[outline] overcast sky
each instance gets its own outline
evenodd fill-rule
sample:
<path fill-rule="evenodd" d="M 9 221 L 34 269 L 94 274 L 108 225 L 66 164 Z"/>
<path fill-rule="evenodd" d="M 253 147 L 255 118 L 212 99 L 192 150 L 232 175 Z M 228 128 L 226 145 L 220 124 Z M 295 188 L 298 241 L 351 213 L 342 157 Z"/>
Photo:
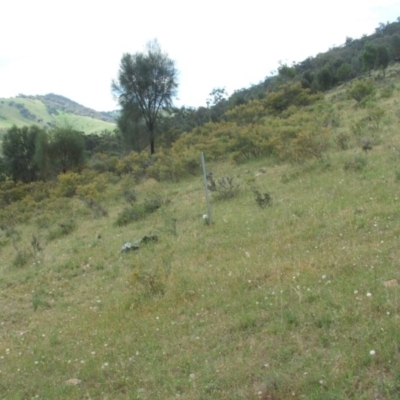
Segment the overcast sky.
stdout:
<path fill-rule="evenodd" d="M 264 1 L 260 0 L 233 1 L 211 0 L 194 1 L 186 0 L 67 0 L 11 0 L 2 2 L 0 32 L 0 97 L 12 97 L 21 93 L 29 95 L 57 93 L 99 111 L 108 111 L 118 108 L 110 89 L 112 79 L 116 78 L 122 54 L 143 51 L 148 41 L 157 38 L 162 49 L 174 60 L 179 71 L 179 93 L 175 105 L 198 106 L 205 105 L 209 93 L 216 87 L 225 87 L 228 93 L 260 82 L 279 66 L 279 61 L 290 64 L 326 51 L 335 45 L 343 44 L 347 36 L 355 39 L 373 33 L 380 23 L 393 22 L 400 16 L 400 0 L 338 0 L 330 2 L 303 0 Z"/>

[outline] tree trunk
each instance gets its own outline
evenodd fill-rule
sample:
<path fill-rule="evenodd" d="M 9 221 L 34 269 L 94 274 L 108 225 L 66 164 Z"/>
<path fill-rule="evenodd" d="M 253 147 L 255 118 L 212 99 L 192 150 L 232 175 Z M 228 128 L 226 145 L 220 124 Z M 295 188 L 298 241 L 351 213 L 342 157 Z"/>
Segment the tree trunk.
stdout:
<path fill-rule="evenodd" d="M 152 125 L 149 130 L 150 132 L 150 149 L 151 155 L 153 155 L 155 151 L 155 145 L 154 132 L 154 128 Z"/>

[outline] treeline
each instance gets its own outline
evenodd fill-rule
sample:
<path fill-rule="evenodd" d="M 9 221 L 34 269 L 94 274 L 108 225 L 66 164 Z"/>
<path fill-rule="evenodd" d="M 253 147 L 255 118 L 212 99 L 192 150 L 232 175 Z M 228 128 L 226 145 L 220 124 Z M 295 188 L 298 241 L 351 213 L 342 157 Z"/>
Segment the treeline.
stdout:
<path fill-rule="evenodd" d="M 138 123 L 133 134 L 119 130 L 97 134 L 86 135 L 69 127 L 46 130 L 35 126 L 19 128 L 15 126 L 7 131 L 3 138 L 2 181 L 10 178 L 15 182 L 27 183 L 54 180 L 60 174 L 71 172 L 77 173 L 90 170 L 99 173 L 111 173 L 120 177 L 125 174 L 132 175 L 137 181 L 146 176 L 161 180 L 176 181 L 188 175 L 199 173 L 199 151 L 206 151 L 208 159 L 216 160 L 231 157 L 234 162 L 241 162 L 253 157 L 269 155 L 283 160 L 289 157 L 298 159 L 309 157 L 288 149 L 297 141 L 307 139 L 307 145 L 311 146 L 311 137 L 321 133 L 320 119 L 311 118 L 312 109 L 299 115 L 298 110 L 322 100 L 322 96 L 302 87 L 300 83 L 289 83 L 262 99 L 238 106 L 224 113 L 220 121 L 213 121 L 212 116 L 208 115 L 207 120 L 199 124 L 197 112 L 184 109 L 174 110 L 173 115 L 164 115 L 159 121 L 157 128 L 157 138 L 159 150 L 153 156 L 147 152 L 148 134 L 144 126 Z M 307 133 L 301 131 L 301 126 L 308 127 Z M 322 117 L 330 110 L 323 108 Z M 322 149 L 313 149 L 317 153 L 322 151 Z M 314 147 L 320 146 L 316 142 Z"/>
<path fill-rule="evenodd" d="M 11 178 L 16 182 L 28 183 L 40 180 L 48 180 L 54 178 L 60 173 L 64 173 L 70 170 L 79 170 L 84 164 L 85 137 L 83 133 L 68 127 L 64 128 L 56 128 L 50 131 L 35 125 L 18 128 L 16 125 L 11 128 L 3 135 L 2 142 L 2 152 L 3 156 L 2 163 L 3 180 Z"/>

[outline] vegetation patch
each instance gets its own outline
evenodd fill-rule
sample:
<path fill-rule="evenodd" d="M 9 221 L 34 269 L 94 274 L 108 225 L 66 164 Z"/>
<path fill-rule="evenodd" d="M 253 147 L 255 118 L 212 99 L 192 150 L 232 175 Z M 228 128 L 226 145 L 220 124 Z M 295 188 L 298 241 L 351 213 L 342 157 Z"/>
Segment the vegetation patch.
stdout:
<path fill-rule="evenodd" d="M 148 215 L 153 213 L 157 210 L 164 204 L 169 201 L 153 195 L 148 198 L 145 198 L 143 202 L 141 203 L 134 204 L 124 208 L 118 215 L 115 224 L 118 226 L 124 226 L 132 222 L 140 220 L 144 218 Z"/>
<path fill-rule="evenodd" d="M 51 228 L 50 229 L 48 234 L 47 237 L 48 240 L 54 240 L 65 236 L 70 234 L 76 229 L 77 225 L 75 220 L 71 219 L 67 220 L 65 220 L 59 223 L 55 226 Z"/>
<path fill-rule="evenodd" d="M 220 178 L 215 181 L 211 172 L 207 174 L 207 188 L 213 193 L 213 197 L 217 200 L 227 200 L 231 199 L 236 196 L 237 196 L 240 190 L 240 186 L 232 181 L 234 178 L 230 176 Z"/>

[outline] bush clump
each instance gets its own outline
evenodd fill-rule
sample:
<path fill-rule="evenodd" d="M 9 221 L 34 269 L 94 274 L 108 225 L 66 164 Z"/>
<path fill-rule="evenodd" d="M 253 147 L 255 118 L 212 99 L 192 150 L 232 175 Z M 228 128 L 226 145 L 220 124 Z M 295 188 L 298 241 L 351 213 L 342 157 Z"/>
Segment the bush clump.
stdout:
<path fill-rule="evenodd" d="M 31 259 L 32 255 L 29 251 L 25 250 L 19 250 L 18 248 L 17 253 L 12 263 L 12 266 L 16 268 L 21 268 L 25 266 L 29 261 Z"/>
<path fill-rule="evenodd" d="M 264 208 L 267 206 L 272 206 L 272 197 L 270 193 L 268 192 L 262 193 L 257 189 L 253 188 L 255 189 L 252 190 L 255 196 L 255 200 L 258 205 L 260 208 Z"/>
<path fill-rule="evenodd" d="M 165 295 L 169 278 L 171 274 L 172 264 L 172 253 L 168 253 L 160 260 L 155 260 L 151 265 L 140 263 L 134 266 L 131 276 L 130 283 L 136 298 L 135 300 L 139 302 L 154 297 L 162 297 Z"/>
<path fill-rule="evenodd" d="M 217 180 L 217 182 L 214 180 L 212 172 L 211 172 L 206 175 L 207 181 L 207 186 L 210 191 L 214 193 L 214 198 L 218 200 L 226 200 L 230 199 L 234 197 L 238 194 L 240 190 L 240 186 L 233 183 L 233 177 L 227 176 L 228 177 L 223 177 Z"/>
<path fill-rule="evenodd" d="M 352 86 L 347 92 L 348 96 L 353 99 L 356 100 L 357 104 L 362 105 L 366 102 L 368 98 L 372 97 L 376 89 L 375 85 L 373 81 L 369 79 L 370 80 L 362 81 L 358 81 L 354 84 Z"/>
<path fill-rule="evenodd" d="M 353 159 L 346 162 L 344 166 L 344 170 L 347 171 L 360 172 L 366 167 L 367 163 L 367 159 L 368 158 L 355 155 Z"/>
<path fill-rule="evenodd" d="M 143 219 L 143 210 L 140 210 L 139 207 L 135 206 L 136 207 L 126 207 L 119 213 L 115 222 L 116 225 L 120 227 L 128 225 L 128 224 L 141 219 L 142 217 Z"/>
<path fill-rule="evenodd" d="M 72 219 L 68 220 L 66 220 L 57 224 L 57 226 L 49 231 L 48 238 L 48 240 L 54 240 L 61 237 L 68 235 L 76 229 L 76 222 Z"/>
<path fill-rule="evenodd" d="M 130 205 L 129 207 L 126 207 L 119 213 L 115 222 L 116 226 L 125 226 L 132 222 L 137 221 L 156 211 L 158 209 L 165 203 L 168 201 L 156 196 L 152 196 L 152 197 L 144 199 L 143 203 Z"/>

